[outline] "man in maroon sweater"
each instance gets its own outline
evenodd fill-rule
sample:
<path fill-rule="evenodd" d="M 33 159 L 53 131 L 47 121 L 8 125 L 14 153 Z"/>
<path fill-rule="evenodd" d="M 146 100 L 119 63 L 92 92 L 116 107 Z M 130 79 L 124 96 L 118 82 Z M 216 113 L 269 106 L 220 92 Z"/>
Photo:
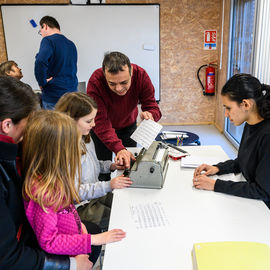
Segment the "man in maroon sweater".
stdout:
<path fill-rule="evenodd" d="M 136 128 L 136 121 L 138 114 L 138 103 L 140 103 L 142 111 L 140 114 L 141 119 L 151 119 L 157 122 L 161 117 L 161 113 L 155 99 L 154 93 L 155 91 L 151 81 L 148 75 L 144 69 L 134 64 L 130 64 L 129 58 L 120 52 L 112 52 L 105 55 L 102 66 L 102 68 L 96 70 L 89 79 L 87 89 L 87 94 L 95 100 L 98 106 L 98 111 L 95 120 L 96 124 L 91 135 L 94 141 L 98 159 L 103 160 L 107 160 L 112 158 L 112 151 L 116 154 L 115 160 L 121 165 L 130 166 L 130 160 L 135 158 L 125 147 L 133 147 L 137 145 L 130 137 Z"/>

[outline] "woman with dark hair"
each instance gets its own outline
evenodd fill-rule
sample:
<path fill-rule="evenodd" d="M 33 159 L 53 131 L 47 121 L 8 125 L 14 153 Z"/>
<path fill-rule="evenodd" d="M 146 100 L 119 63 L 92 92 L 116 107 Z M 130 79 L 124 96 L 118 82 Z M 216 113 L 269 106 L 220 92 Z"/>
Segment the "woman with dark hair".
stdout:
<path fill-rule="evenodd" d="M 194 176 L 193 183 L 196 188 L 210 190 L 247 198 L 263 200 L 270 209 L 270 170 L 269 166 L 270 158 L 270 86 L 263 84 L 256 78 L 248 74 L 236 74 L 227 81 L 223 88 L 221 93 L 223 102 L 225 109 L 225 116 L 229 118 L 237 127 L 246 121 L 237 157 L 235 160 L 230 160 L 219 163 L 213 166 L 205 164 L 200 165 L 194 172 Z M 247 181 L 236 182 L 232 181 L 224 181 L 219 179 L 215 180 L 209 177 L 211 175 L 221 175 L 229 173 L 242 173 Z"/>
<path fill-rule="evenodd" d="M 22 183 L 21 172 L 19 143 L 22 139 L 29 115 L 37 108 L 36 97 L 31 88 L 31 87 L 11 77 L 4 76 L 0 76 L 0 174 L 0 269 L 17 270 L 37 270 L 48 269 L 52 270 L 83 269 L 87 270 L 92 268 L 92 264 L 88 259 L 88 255 L 80 255 L 70 260 L 68 256 L 61 256 L 49 255 L 42 251 L 39 246 L 32 230 L 26 219 L 22 198 Z"/>

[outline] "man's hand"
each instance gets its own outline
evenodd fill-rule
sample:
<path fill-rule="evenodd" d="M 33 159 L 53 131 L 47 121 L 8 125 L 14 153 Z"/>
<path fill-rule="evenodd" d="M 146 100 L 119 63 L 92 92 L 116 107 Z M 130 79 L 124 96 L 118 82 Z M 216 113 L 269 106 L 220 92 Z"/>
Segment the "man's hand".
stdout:
<path fill-rule="evenodd" d="M 143 119 L 148 120 L 149 120 L 149 119 L 154 121 L 154 119 L 152 115 L 153 114 L 147 111 L 145 111 L 140 113 L 141 120 L 145 120 Z"/>
<path fill-rule="evenodd" d="M 87 258 L 90 256 L 86 255 L 79 255 L 75 256 L 75 257 L 77 265 L 77 270 L 91 270 L 93 266 L 93 263 Z"/>
<path fill-rule="evenodd" d="M 124 165 L 126 168 L 130 168 L 130 159 L 135 160 L 137 159 L 133 156 L 133 154 L 132 153 L 125 149 L 121 149 L 123 150 L 120 150 L 117 154 L 115 158 L 115 162 L 117 165 L 122 166 Z"/>
<path fill-rule="evenodd" d="M 49 77 L 51 78 L 46 79 L 47 83 L 53 79 L 53 77 Z"/>
<path fill-rule="evenodd" d="M 47 83 L 53 79 L 53 77 L 49 77 L 51 78 L 46 79 Z M 39 86 L 41 91 L 43 90 L 43 87 L 41 86 Z"/>

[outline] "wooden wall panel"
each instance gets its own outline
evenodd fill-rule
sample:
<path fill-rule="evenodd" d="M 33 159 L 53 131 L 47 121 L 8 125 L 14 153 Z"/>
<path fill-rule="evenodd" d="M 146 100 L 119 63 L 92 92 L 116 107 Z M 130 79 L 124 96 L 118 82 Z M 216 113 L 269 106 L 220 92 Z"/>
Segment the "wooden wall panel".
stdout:
<path fill-rule="evenodd" d="M 2 62 L 7 60 L 7 56 L 5 43 L 4 34 L 2 19 L 2 13 L 0 13 L 0 63 L 2 63 Z"/>

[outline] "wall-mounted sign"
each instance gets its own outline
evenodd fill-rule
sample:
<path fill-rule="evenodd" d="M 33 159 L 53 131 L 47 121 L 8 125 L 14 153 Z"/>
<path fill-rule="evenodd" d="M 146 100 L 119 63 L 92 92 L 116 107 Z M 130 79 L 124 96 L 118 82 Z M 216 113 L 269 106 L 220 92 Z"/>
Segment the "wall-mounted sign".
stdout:
<path fill-rule="evenodd" d="M 217 30 L 205 30 L 204 33 L 204 49 L 207 50 L 216 50 L 217 33 Z"/>

